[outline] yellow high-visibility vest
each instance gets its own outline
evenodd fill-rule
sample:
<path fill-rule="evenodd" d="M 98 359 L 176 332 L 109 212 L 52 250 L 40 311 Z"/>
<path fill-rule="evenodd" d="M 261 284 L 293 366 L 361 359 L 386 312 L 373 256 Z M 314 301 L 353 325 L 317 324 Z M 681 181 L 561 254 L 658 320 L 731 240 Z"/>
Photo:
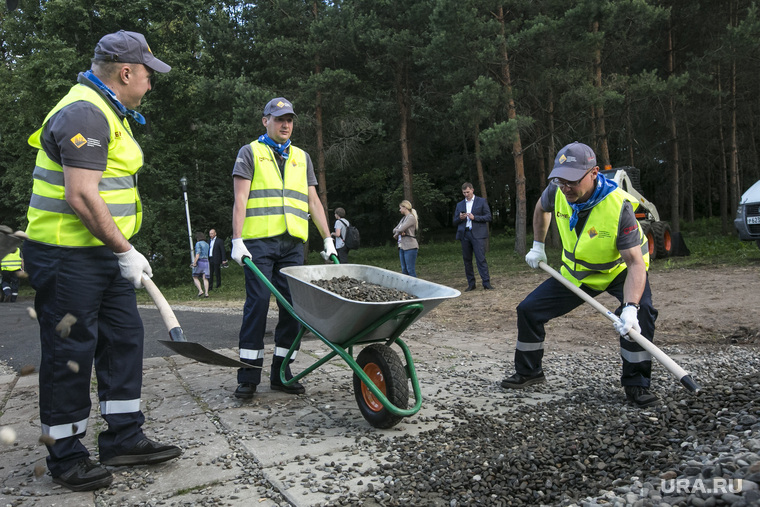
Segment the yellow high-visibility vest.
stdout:
<path fill-rule="evenodd" d="M 277 236 L 285 232 L 306 242 L 308 238 L 308 225 L 309 213 L 306 153 L 291 144 L 288 158 L 285 163 L 284 178 L 280 171 L 274 153 L 269 147 L 255 140 L 251 144 L 254 162 L 254 173 L 246 208 L 246 216 L 243 224 L 242 237 L 246 239 L 265 238 Z"/>
<path fill-rule="evenodd" d="M 555 197 L 555 216 L 563 245 L 561 274 L 577 286 L 583 284 L 595 290 L 603 290 L 627 267 L 617 247 L 616 243 L 621 210 L 624 202 L 629 201 L 634 206 L 639 202 L 636 198 L 621 189 L 617 188 L 591 209 L 580 237 L 575 229 L 570 231 L 569 222 L 573 210 L 562 192 L 558 190 Z M 639 234 L 644 260 L 647 270 L 649 266 L 649 253 L 647 240 L 639 224 Z"/>
<path fill-rule="evenodd" d="M 142 221 L 142 206 L 137 187 L 137 173 L 143 165 L 143 154 L 132 133 L 126 118 L 120 118 L 107 101 L 99 92 L 83 84 L 76 84 L 69 92 L 48 114 L 41 128 L 31 135 L 28 141 L 31 146 L 38 149 L 32 195 L 27 215 L 29 224 L 26 231 L 31 240 L 53 245 L 71 247 L 87 247 L 104 245 L 102 241 L 93 236 L 66 202 L 63 171 L 62 166 L 50 159 L 42 148 L 41 137 L 45 125 L 52 115 L 64 107 L 76 101 L 86 101 L 92 103 L 102 111 L 109 124 L 110 132 L 107 166 L 99 183 L 99 193 L 107 205 L 115 223 L 124 236 L 129 239 L 139 231 Z M 72 144 L 84 146 L 90 141 L 80 134 L 71 139 Z"/>
<path fill-rule="evenodd" d="M 10 253 L 3 258 L 0 262 L 1 266 L 0 269 L 3 271 L 17 271 L 22 269 L 22 259 L 20 254 L 20 250 L 18 247 L 15 251 Z"/>

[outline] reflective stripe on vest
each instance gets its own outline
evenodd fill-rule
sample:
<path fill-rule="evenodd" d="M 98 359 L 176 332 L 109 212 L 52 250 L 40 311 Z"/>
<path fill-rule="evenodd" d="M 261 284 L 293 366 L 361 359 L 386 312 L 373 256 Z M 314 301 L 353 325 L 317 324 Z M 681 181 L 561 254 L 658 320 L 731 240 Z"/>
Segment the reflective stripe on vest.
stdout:
<path fill-rule="evenodd" d="M 18 247 L 15 251 L 7 255 L 2 259 L 1 264 L 1 269 L 4 271 L 17 271 L 22 269 L 22 260 L 20 254 L 20 250 Z"/>
<path fill-rule="evenodd" d="M 273 151 L 262 143 L 255 141 L 251 144 L 255 168 L 247 203 L 246 216 L 243 226 L 242 238 L 249 239 L 275 237 L 286 232 L 292 236 L 299 238 L 305 242 L 308 238 L 308 190 L 306 154 L 300 149 L 291 144 L 289 157 L 286 162 L 284 172 L 284 180 L 276 161 Z"/>
<path fill-rule="evenodd" d="M 81 84 L 76 84 L 69 92 L 48 114 L 42 127 L 29 137 L 29 144 L 38 149 L 34 178 L 33 190 L 27 215 L 29 223 L 26 232 L 32 240 L 53 245 L 71 247 L 87 247 L 104 245 L 101 241 L 92 235 L 65 200 L 65 192 L 63 168 L 48 157 L 42 148 L 41 139 L 43 130 L 50 117 L 65 106 L 78 101 L 90 102 L 102 111 L 109 125 L 109 139 L 107 164 L 98 186 L 99 193 L 105 202 L 119 230 L 128 240 L 139 231 L 142 221 L 142 206 L 137 187 L 137 174 L 143 163 L 143 153 L 133 137 L 128 121 L 119 117 L 99 92 Z M 81 136 L 82 149 L 86 149 L 87 140 Z"/>
<path fill-rule="evenodd" d="M 570 231 L 569 220 L 573 210 L 562 192 L 558 190 L 555 197 L 555 215 L 563 246 L 561 271 L 564 277 L 577 286 L 583 284 L 595 290 L 605 290 L 610 282 L 627 267 L 617 248 L 617 236 L 621 210 L 624 202 L 629 201 L 633 205 L 638 203 L 635 197 L 618 188 L 590 210 L 580 238 L 575 230 Z M 638 227 L 642 253 L 647 270 L 649 265 L 648 243 L 641 226 Z"/>

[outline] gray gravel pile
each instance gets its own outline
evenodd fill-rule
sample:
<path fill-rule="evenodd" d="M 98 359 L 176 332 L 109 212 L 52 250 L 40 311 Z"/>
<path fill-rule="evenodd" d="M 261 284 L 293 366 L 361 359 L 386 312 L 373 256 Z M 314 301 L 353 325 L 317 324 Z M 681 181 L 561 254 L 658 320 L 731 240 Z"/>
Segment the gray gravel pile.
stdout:
<path fill-rule="evenodd" d="M 382 286 L 350 277 L 346 276 L 334 277 L 329 280 L 312 280 L 311 283 L 319 287 L 334 293 L 347 299 L 364 302 L 381 302 L 400 301 L 416 299 L 416 297 L 406 292 L 400 290 Z"/>
<path fill-rule="evenodd" d="M 616 364 L 586 364 L 584 369 L 570 357 L 565 361 L 568 391 L 553 402 L 519 406 L 505 417 L 474 409 L 463 400 L 445 408 L 454 412 L 454 422 L 449 429 L 443 426 L 417 435 L 402 435 L 373 444 L 386 461 L 368 474 L 379 478 L 383 489 L 367 488 L 360 500 L 388 505 L 469 505 L 518 506 L 559 505 L 608 506 L 729 505 L 735 507 L 760 506 L 760 422 L 760 361 L 737 350 L 710 356 L 689 365 L 704 389 L 698 397 L 690 396 L 672 378 L 658 379 L 662 405 L 644 411 L 624 405 L 622 390 L 614 385 Z M 537 388 L 549 394 L 558 391 L 549 383 Z M 495 398 L 506 396 L 498 388 L 493 389 Z"/>

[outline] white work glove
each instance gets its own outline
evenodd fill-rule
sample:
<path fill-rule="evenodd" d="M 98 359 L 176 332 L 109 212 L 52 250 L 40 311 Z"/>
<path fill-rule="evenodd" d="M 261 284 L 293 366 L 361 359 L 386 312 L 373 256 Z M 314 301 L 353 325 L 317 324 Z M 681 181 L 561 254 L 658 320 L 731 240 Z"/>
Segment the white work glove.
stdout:
<path fill-rule="evenodd" d="M 143 287 L 142 280 L 143 273 L 147 274 L 148 278 L 153 278 L 152 269 L 147 259 L 132 246 L 128 251 L 121 253 L 114 253 L 117 257 L 121 275 L 132 283 L 138 289 Z"/>
<path fill-rule="evenodd" d="M 534 241 L 531 249 L 526 255 L 525 259 L 527 263 L 531 268 L 536 269 L 538 268 L 541 261 L 546 262 L 547 258 L 545 252 L 545 244 L 541 242 Z"/>
<path fill-rule="evenodd" d="M 628 334 L 631 329 L 633 329 L 638 332 L 642 332 L 638 320 L 638 309 L 634 306 L 627 306 L 622 309 L 619 321 L 614 323 L 614 327 L 619 334 L 628 340 Z"/>
<path fill-rule="evenodd" d="M 242 238 L 237 238 L 232 240 L 232 249 L 231 256 L 239 265 L 244 266 L 243 258 L 245 257 L 252 258 L 252 256 L 247 248 L 244 243 Z"/>
<path fill-rule="evenodd" d="M 334 240 L 330 237 L 325 238 L 323 244 L 325 249 L 320 253 L 324 260 L 329 261 L 331 260 L 331 255 L 335 255 L 337 258 L 337 252 L 334 245 Z"/>

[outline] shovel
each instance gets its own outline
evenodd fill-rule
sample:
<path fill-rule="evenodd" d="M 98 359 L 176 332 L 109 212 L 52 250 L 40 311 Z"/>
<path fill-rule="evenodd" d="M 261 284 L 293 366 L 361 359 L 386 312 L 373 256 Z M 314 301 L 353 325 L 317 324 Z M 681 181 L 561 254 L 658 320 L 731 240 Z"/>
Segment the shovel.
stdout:
<path fill-rule="evenodd" d="M 147 275 L 143 274 L 142 281 L 145 288 L 150 295 L 157 307 L 169 333 L 170 340 L 158 340 L 164 345 L 179 354 L 205 364 L 220 366 L 243 368 L 257 368 L 253 366 L 210 350 L 198 343 L 188 342 L 180 325 L 170 306 L 156 285 Z"/>
<path fill-rule="evenodd" d="M 627 336 L 637 343 L 655 358 L 671 373 L 680 381 L 682 385 L 690 391 L 696 394 L 700 392 L 701 388 L 692 378 L 692 377 L 660 349 L 634 329 L 630 329 Z M 554 278 L 588 303 L 595 309 L 614 323 L 620 322 L 620 318 L 608 310 L 600 303 L 577 287 L 558 272 L 541 260 L 539 267 L 548 273 Z"/>

